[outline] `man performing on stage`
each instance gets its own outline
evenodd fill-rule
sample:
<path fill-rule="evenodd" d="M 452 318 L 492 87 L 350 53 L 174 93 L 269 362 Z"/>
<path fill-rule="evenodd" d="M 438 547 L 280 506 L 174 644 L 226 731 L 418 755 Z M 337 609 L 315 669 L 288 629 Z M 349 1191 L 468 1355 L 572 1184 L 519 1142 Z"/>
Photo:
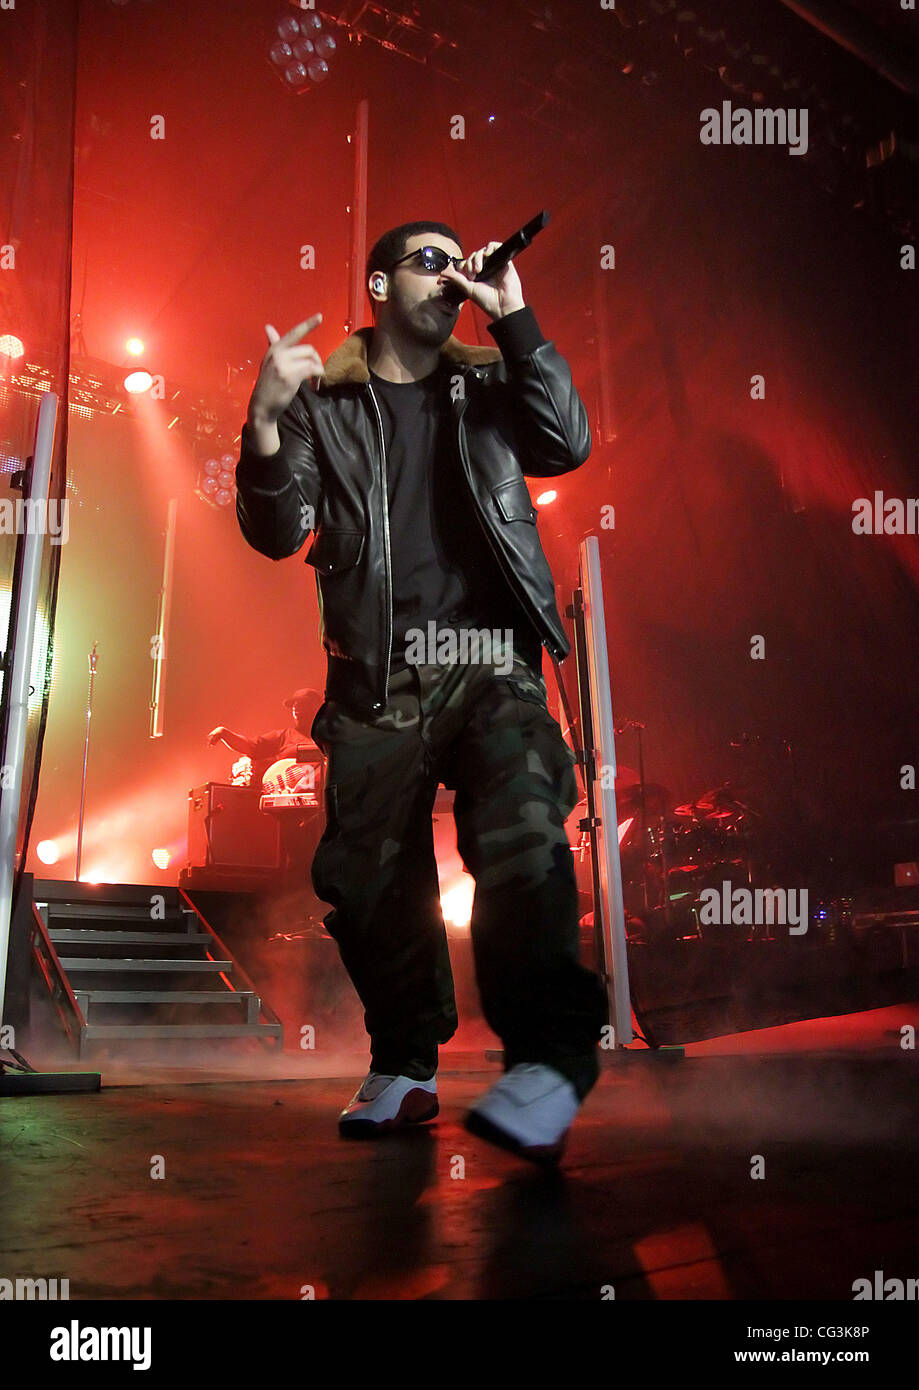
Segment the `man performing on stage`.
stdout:
<path fill-rule="evenodd" d="M 314 689 L 306 687 L 298 690 L 283 703 L 290 712 L 291 722 L 285 728 L 273 730 L 251 739 L 222 725 L 217 726 L 207 734 L 207 743 L 212 746 L 219 740 L 232 750 L 251 757 L 253 782 L 257 784 L 272 763 L 280 758 L 297 757 L 300 749 L 306 748 L 311 750 L 317 748 L 310 734 L 312 722 L 323 701 Z"/>
<path fill-rule="evenodd" d="M 291 721 L 285 728 L 268 731 L 252 739 L 223 725 L 216 726 L 207 736 L 209 746 L 221 741 L 232 750 L 248 756 L 252 763 L 252 783 L 259 787 L 268 768 L 279 759 L 309 757 L 321 753 L 310 734 L 312 722 L 323 701 L 317 691 L 308 686 L 297 690 L 283 702 L 290 712 Z M 306 883 L 317 842 L 323 826 L 323 819 L 318 810 L 285 811 L 278 817 L 283 873 L 281 887 L 296 888 Z"/>
<path fill-rule="evenodd" d="M 578 1108 L 598 1077 L 597 1044 L 608 1013 L 602 983 L 578 960 L 578 900 L 565 822 L 577 800 L 573 757 L 547 707 L 541 646 L 560 659 L 569 649 L 524 476 L 553 477 L 577 468 L 589 457 L 591 432 L 566 360 L 542 335 L 512 262 L 486 282 L 472 283 L 495 241 L 465 259 L 455 231 L 440 222 L 413 222 L 393 229 L 376 242 L 366 267 L 374 324 L 352 334 L 324 363 L 302 339 L 322 320 L 318 313 L 283 336 L 266 324 L 269 343 L 251 399 L 237 470 L 237 516 L 247 543 L 274 560 L 295 554 L 315 529 L 307 561 L 316 568 L 328 669 L 325 697 L 311 734 L 327 756 L 326 827 L 312 864 L 314 890 L 333 909 L 324 920 L 363 1004 L 371 1048 L 370 1073 L 338 1120 L 342 1135 L 372 1135 L 436 1116 L 438 1046 L 454 1035 L 457 1018 L 433 846 L 432 807 L 438 783 L 454 789 L 458 849 L 476 884 L 470 929 L 483 1015 L 503 1044 L 505 1073 L 465 1116 L 467 1128 L 536 1161 L 557 1161 Z M 445 290 L 450 281 L 488 315 L 496 348 L 468 346 L 452 335 L 459 309 Z"/>

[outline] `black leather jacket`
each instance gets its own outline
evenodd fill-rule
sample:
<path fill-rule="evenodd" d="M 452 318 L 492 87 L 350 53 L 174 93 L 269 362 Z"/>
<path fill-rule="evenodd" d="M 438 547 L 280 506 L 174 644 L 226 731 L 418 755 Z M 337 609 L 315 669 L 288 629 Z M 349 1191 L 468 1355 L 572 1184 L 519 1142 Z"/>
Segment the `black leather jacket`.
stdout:
<path fill-rule="evenodd" d="M 354 332 L 325 362 L 325 377 L 317 390 L 305 383 L 278 422 L 281 450 L 267 459 L 256 453 L 246 424 L 236 473 L 238 522 L 247 543 L 275 561 L 297 553 L 312 529 L 316 538 L 305 559 L 316 568 L 323 643 L 328 654 L 327 698 L 340 698 L 369 713 L 379 711 L 386 703 L 392 634 L 391 583 L 386 466 L 382 421 L 366 363 L 372 328 Z M 584 464 L 592 447 L 587 415 L 564 357 L 541 334 L 529 306 L 489 325 L 499 349 L 466 345 L 451 336 L 440 349 L 450 364 L 449 383 L 455 445 L 482 526 L 510 586 L 550 654 L 562 660 L 571 647 L 556 607 L 554 582 L 542 548 L 524 475 L 552 478 Z"/>

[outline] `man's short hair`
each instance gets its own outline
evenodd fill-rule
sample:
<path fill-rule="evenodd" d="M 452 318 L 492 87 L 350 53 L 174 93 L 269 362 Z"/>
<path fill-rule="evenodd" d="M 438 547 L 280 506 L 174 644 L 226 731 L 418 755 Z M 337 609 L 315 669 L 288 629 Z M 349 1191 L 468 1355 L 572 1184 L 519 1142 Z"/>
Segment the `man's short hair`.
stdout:
<path fill-rule="evenodd" d="M 376 270 L 389 274 L 395 261 L 399 260 L 406 252 L 406 242 L 411 237 L 424 232 L 434 232 L 452 239 L 462 249 L 462 244 L 456 232 L 449 225 L 436 221 L 415 221 L 402 224 L 386 232 L 376 241 L 367 258 L 365 274 L 365 289 L 371 276 Z M 367 288 L 372 311 L 375 315 L 377 306 Z"/>

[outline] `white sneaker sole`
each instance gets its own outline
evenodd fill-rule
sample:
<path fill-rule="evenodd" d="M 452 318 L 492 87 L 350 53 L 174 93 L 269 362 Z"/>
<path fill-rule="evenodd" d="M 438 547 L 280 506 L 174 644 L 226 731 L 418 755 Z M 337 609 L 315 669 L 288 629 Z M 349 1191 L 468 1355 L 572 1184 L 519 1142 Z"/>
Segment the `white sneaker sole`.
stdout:
<path fill-rule="evenodd" d="M 557 1165 L 562 1157 L 568 1137 L 568 1130 L 554 1144 L 538 1145 L 526 1145 L 514 1136 L 473 1109 L 466 1116 L 463 1122 L 467 1131 L 540 1166 L 553 1167 Z"/>

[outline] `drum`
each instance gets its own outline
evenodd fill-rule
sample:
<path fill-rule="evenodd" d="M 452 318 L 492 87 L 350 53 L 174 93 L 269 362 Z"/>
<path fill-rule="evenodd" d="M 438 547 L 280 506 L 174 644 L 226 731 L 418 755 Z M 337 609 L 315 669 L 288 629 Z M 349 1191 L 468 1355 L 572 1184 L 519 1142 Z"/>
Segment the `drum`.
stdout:
<path fill-rule="evenodd" d="M 748 808 L 733 798 L 727 786 L 712 789 L 693 802 L 674 807 L 668 790 L 656 784 L 629 784 L 621 787 L 617 781 L 616 793 L 618 834 L 627 933 L 629 941 L 673 941 L 703 935 L 697 916 L 701 892 L 728 882 L 735 887 L 751 883 L 751 863 L 747 837 Z M 582 908 L 586 914 L 593 906 L 589 833 L 580 831 L 579 822 L 587 817 L 586 799 L 577 805 L 569 823 Z"/>
<path fill-rule="evenodd" d="M 320 808 L 323 803 L 323 776 L 324 766 L 322 758 L 318 756 L 315 760 L 299 761 L 294 758 L 279 759 L 268 768 L 262 779 L 262 794 L 259 805 L 261 810 L 274 812 L 291 809 Z"/>

